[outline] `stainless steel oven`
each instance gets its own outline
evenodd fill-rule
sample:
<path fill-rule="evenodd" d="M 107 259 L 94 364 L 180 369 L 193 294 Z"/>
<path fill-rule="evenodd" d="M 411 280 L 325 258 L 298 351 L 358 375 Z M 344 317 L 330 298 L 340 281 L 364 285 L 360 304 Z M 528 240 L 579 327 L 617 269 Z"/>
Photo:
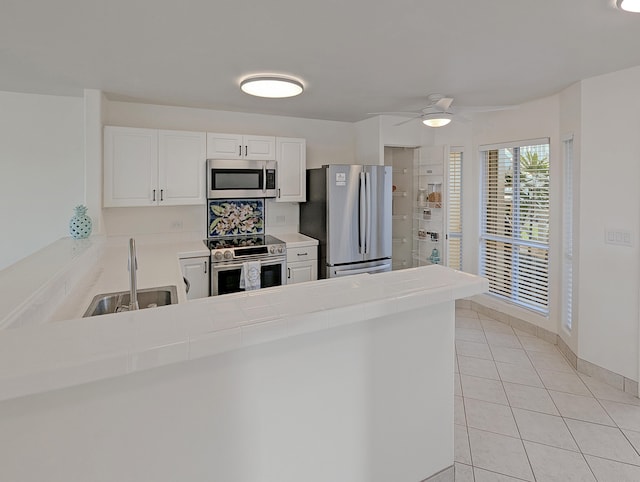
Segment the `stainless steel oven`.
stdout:
<path fill-rule="evenodd" d="M 240 261 L 226 261 L 212 262 L 211 267 L 211 295 L 220 295 L 243 291 L 240 287 L 240 281 L 243 263 L 245 261 L 260 261 L 261 266 L 260 277 L 260 287 L 264 288 L 282 285 L 286 279 L 286 256 L 279 257 L 270 257 L 266 259 L 258 257 L 247 257 Z"/>
<path fill-rule="evenodd" d="M 210 261 L 210 292 L 212 296 L 244 291 L 240 286 L 242 269 L 245 262 L 260 262 L 260 288 L 279 286 L 286 283 L 286 243 L 270 235 L 242 235 L 244 236 L 211 238 L 205 241 L 211 252 Z"/>

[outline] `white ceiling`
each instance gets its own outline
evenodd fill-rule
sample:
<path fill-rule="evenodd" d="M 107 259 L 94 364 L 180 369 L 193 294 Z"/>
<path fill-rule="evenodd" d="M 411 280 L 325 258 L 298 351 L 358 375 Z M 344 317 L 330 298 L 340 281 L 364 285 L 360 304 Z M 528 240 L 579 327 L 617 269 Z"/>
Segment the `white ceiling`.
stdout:
<path fill-rule="evenodd" d="M 436 92 L 455 97 L 455 105 L 516 104 L 555 93 L 578 80 L 640 64 L 640 14 L 624 14 L 614 7 L 615 0 L 311 0 L 2 0 L 0 7 L 0 90 L 80 96 L 84 88 L 101 89 L 110 99 L 354 122 L 366 118 L 368 112 L 405 110 L 424 107 L 426 94 Z M 300 97 L 280 100 L 255 98 L 241 92 L 237 86 L 242 76 L 262 72 L 294 74 L 303 80 L 307 88 Z"/>

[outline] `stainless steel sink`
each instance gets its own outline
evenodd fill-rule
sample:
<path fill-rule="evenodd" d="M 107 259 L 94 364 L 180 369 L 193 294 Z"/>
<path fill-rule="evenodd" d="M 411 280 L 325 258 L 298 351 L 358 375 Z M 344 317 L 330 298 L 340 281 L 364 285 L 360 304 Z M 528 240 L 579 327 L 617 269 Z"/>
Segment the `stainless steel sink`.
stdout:
<path fill-rule="evenodd" d="M 130 302 L 130 291 L 121 291 L 112 293 L 100 294 L 95 296 L 83 316 L 86 317 L 128 311 Z M 176 286 L 165 286 L 160 287 L 137 290 L 137 298 L 140 309 L 150 308 L 178 303 Z"/>

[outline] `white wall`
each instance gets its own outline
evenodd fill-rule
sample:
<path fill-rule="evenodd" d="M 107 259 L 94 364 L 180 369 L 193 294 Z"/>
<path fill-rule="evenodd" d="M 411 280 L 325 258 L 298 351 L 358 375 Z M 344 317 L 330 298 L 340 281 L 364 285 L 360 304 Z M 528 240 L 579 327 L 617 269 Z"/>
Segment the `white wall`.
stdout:
<path fill-rule="evenodd" d="M 84 203 L 84 145 L 83 98 L 0 92 L 0 219 L 2 223 L 2 235 L 0 239 L 0 270 L 60 238 L 69 235 L 68 224 L 76 205 Z"/>
<path fill-rule="evenodd" d="M 110 101 L 106 106 L 105 125 L 246 134 L 305 138 L 307 147 L 307 168 L 319 167 L 324 164 L 355 163 L 355 129 L 353 123 L 210 110 L 191 108 Z M 181 206 L 177 207 L 122 208 L 104 209 L 104 217 L 107 233 L 128 235 L 176 232 L 197 232 L 204 235 L 205 212 L 202 206 Z M 297 203 L 279 203 L 268 201 L 267 206 L 266 231 L 273 234 L 298 231 L 299 215 Z"/>
<path fill-rule="evenodd" d="M 255 114 L 180 107 L 109 101 L 105 122 L 109 125 L 217 132 L 306 138 L 307 148 L 307 167 L 318 167 L 325 164 L 352 163 L 355 158 L 354 123 Z"/>
<path fill-rule="evenodd" d="M 579 335 L 580 357 L 634 380 L 638 380 L 638 324 L 640 241 L 640 96 L 637 89 L 640 84 L 640 66 L 626 70 L 588 79 L 582 82 L 582 126 L 580 167 L 581 171 L 580 241 L 579 308 L 580 331 Z M 633 247 L 624 247 L 605 244 L 605 231 L 611 229 L 630 231 Z"/>
<path fill-rule="evenodd" d="M 380 116 L 376 116 L 354 123 L 356 146 L 356 154 L 354 163 L 370 165 L 382 165 L 384 162 L 384 150 L 381 135 L 381 120 Z"/>

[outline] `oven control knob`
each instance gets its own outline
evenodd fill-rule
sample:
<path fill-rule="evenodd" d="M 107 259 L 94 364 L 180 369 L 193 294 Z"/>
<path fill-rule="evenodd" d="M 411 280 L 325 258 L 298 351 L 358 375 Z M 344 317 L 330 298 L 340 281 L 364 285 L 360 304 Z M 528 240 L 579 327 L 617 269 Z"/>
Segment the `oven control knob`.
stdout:
<path fill-rule="evenodd" d="M 274 246 L 270 246 L 269 251 L 272 254 L 276 253 L 275 252 L 275 248 Z"/>
<path fill-rule="evenodd" d="M 214 255 L 214 258 L 217 260 L 222 260 L 223 256 L 224 255 L 220 252 L 216 252 Z"/>
<path fill-rule="evenodd" d="M 281 246 L 280 245 L 277 249 L 278 253 L 283 253 L 284 251 L 283 247 Z"/>
<path fill-rule="evenodd" d="M 233 257 L 233 255 L 231 251 L 225 251 L 224 254 L 224 258 L 227 259 L 232 259 Z"/>

